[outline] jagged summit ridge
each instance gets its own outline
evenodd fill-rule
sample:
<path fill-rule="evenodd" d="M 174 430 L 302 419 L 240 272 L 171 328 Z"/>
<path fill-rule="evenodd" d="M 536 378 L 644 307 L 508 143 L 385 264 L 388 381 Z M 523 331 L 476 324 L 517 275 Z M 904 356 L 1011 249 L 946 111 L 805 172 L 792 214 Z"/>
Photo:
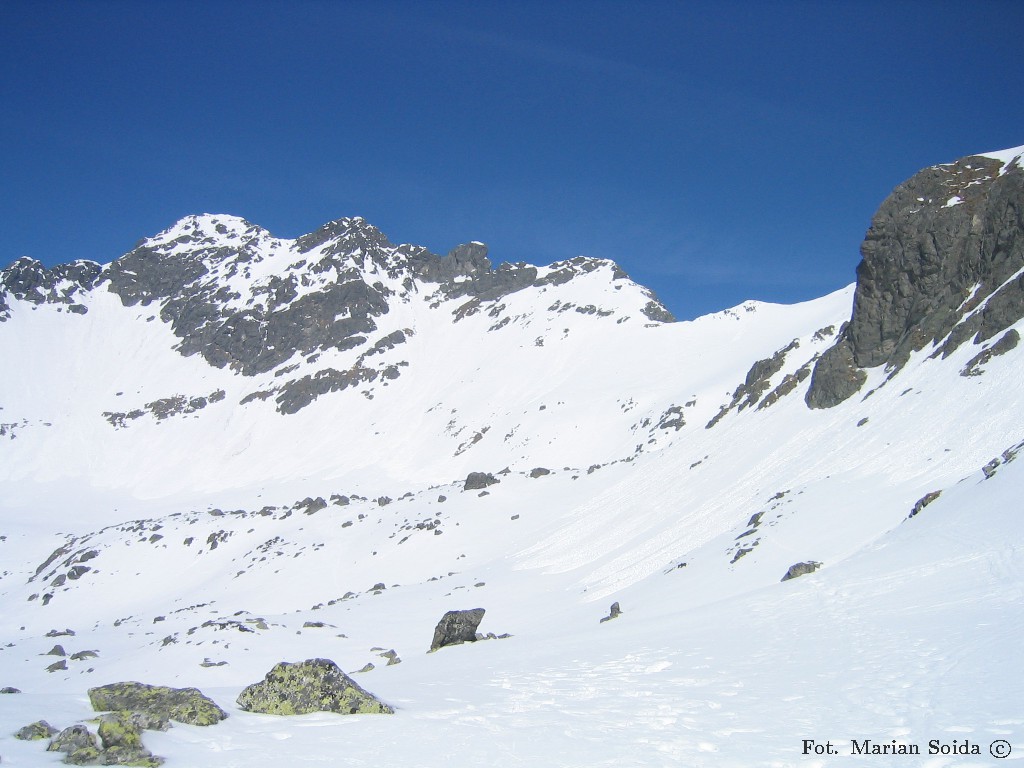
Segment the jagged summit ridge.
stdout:
<path fill-rule="evenodd" d="M 463 243 L 442 257 L 421 246 L 394 243 L 362 217 L 341 218 L 295 240 L 282 239 L 240 217 L 217 214 L 188 215 L 155 236 L 141 240 L 132 251 L 104 266 L 87 261 L 47 269 L 37 262 L 23 258 L 0 274 L 0 320 L 11 316 L 11 298 L 37 303 L 67 303 L 80 313 L 88 312 L 87 293 L 103 288 L 117 295 L 125 307 L 157 305 L 160 319 L 171 326 L 183 355 L 201 354 L 213 367 L 229 367 L 247 376 L 271 371 L 298 354 L 307 356 L 329 349 L 345 350 L 363 345 L 396 303 L 424 301 L 433 309 L 458 301 L 449 311 L 456 319 L 520 290 L 563 284 L 581 275 L 604 269 L 612 280 L 629 280 L 612 262 L 581 257 L 543 267 L 504 263 L 494 269 L 482 242 Z M 631 286 L 643 301 L 633 309 L 650 321 L 668 322 L 674 319 L 648 290 Z"/>

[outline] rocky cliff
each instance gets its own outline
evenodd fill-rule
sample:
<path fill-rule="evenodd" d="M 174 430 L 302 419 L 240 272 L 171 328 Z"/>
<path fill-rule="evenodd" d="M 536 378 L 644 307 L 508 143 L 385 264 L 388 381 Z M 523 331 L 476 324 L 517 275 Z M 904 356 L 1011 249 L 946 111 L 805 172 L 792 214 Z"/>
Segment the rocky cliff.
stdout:
<path fill-rule="evenodd" d="M 1005 330 L 1024 315 L 1024 169 L 1021 165 L 1022 148 L 986 156 L 970 156 L 949 164 L 927 168 L 896 188 L 879 208 L 862 245 L 853 312 L 834 345 L 816 363 L 806 401 L 810 408 L 829 408 L 858 392 L 868 377 L 864 369 L 885 365 L 892 375 L 903 367 L 912 353 L 931 347 L 936 355 L 947 356 L 969 339 L 980 345 Z"/>

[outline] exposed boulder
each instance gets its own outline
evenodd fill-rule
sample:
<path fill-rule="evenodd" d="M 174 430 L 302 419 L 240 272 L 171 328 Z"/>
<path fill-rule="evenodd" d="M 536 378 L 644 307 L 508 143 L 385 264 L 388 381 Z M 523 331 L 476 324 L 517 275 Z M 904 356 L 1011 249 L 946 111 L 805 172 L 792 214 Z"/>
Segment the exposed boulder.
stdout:
<path fill-rule="evenodd" d="M 787 570 L 786 574 L 782 577 L 781 581 L 791 580 L 800 576 L 812 573 L 820 568 L 822 563 L 814 561 L 807 561 L 794 564 Z"/>
<path fill-rule="evenodd" d="M 611 603 L 609 615 L 600 619 L 599 623 L 604 623 L 616 618 L 621 615 L 622 611 L 621 610 L 618 601 Z"/>
<path fill-rule="evenodd" d="M 16 739 L 29 741 L 49 739 L 59 732 L 44 720 L 40 720 L 31 724 L 25 726 L 18 730 L 14 735 Z"/>
<path fill-rule="evenodd" d="M 70 755 L 77 752 L 94 751 L 97 759 L 100 753 L 95 735 L 91 733 L 85 725 L 77 724 L 64 729 L 54 736 L 46 750 L 52 752 L 62 752 Z"/>
<path fill-rule="evenodd" d="M 280 715 L 295 715 L 323 711 L 344 714 L 392 714 L 395 710 L 358 685 L 332 661 L 325 659 L 312 659 L 297 663 L 282 662 L 269 671 L 264 680 L 246 687 L 238 697 L 237 704 L 241 709 L 251 712 Z"/>
<path fill-rule="evenodd" d="M 141 719 L 128 713 L 112 713 L 101 716 L 97 731 L 103 747 L 100 764 L 107 765 L 157 766 L 163 764 L 163 758 L 155 756 L 143 745 L 141 735 Z"/>
<path fill-rule="evenodd" d="M 916 502 L 908 516 L 908 519 L 914 517 L 922 511 L 926 506 L 930 504 L 941 496 L 941 491 L 934 491 L 928 493 Z"/>
<path fill-rule="evenodd" d="M 13 687 L 8 686 L 6 687 L 0 688 L 0 694 L 17 694 L 21 693 L 20 689 Z"/>
<path fill-rule="evenodd" d="M 121 682 L 89 689 L 88 694 L 93 707 L 97 711 L 122 711 L 135 712 L 159 719 L 168 719 L 187 724 L 204 726 L 216 724 L 227 717 L 226 713 L 210 699 L 194 688 L 177 689 L 134 682 Z"/>
<path fill-rule="evenodd" d="M 997 342 L 981 351 L 970 360 L 961 371 L 961 376 L 980 376 L 984 371 L 981 367 L 990 362 L 993 357 L 1000 356 L 1016 348 L 1020 340 L 1020 334 L 1014 329 L 1009 329 Z"/>
<path fill-rule="evenodd" d="M 500 482 L 493 474 L 480 472 L 470 472 L 464 483 L 464 491 L 484 489 L 489 486 Z"/>
<path fill-rule="evenodd" d="M 477 639 L 477 629 L 485 614 L 485 609 L 480 608 L 465 610 L 455 610 L 447 612 L 438 623 L 435 628 L 430 651 L 434 651 L 444 646 L 472 642 Z"/>
<path fill-rule="evenodd" d="M 830 408 L 858 391 L 866 378 L 862 369 L 884 365 L 894 372 L 899 370 L 913 353 L 930 344 L 940 344 L 935 352 L 947 356 L 969 338 L 982 343 L 1024 317 L 1024 277 L 1013 277 L 1024 265 L 1024 169 L 1016 162 L 1005 163 L 990 157 L 971 156 L 950 164 L 925 169 L 897 187 L 879 208 L 861 247 L 862 260 L 857 269 L 857 285 L 851 319 L 834 346 L 817 361 L 806 401 L 810 408 Z"/>
<path fill-rule="evenodd" d="M 542 467 L 538 467 L 531 470 L 529 476 L 534 479 L 547 475 L 551 474 L 550 470 L 546 468 Z"/>

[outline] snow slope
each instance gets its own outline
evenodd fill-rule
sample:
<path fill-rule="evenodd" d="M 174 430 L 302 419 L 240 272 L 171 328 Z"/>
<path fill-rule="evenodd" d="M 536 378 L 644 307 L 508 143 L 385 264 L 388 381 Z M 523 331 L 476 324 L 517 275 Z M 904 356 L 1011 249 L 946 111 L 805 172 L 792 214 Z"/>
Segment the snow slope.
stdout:
<path fill-rule="evenodd" d="M 17 365 L 0 390 L 0 613 L 3 617 L 0 682 L 24 693 L 0 696 L 0 751 L 5 765 L 49 765 L 57 757 L 9 735 L 39 717 L 61 727 L 90 718 L 86 689 L 119 679 L 200 688 L 231 713 L 223 724 L 145 734 L 146 745 L 173 765 L 236 766 L 329 765 L 825 765 L 853 763 L 851 739 L 921 746 L 900 765 L 990 765 L 989 743 L 998 738 L 1024 749 L 1018 646 L 1022 584 L 1016 505 L 1021 489 L 1020 362 L 1014 353 L 992 357 L 979 376 L 960 375 L 980 347 L 968 343 L 944 360 L 921 350 L 897 373 L 871 369 L 863 393 L 831 409 L 807 409 L 805 373 L 849 318 L 853 287 L 795 307 L 751 302 L 689 323 L 653 323 L 641 311 L 650 296 L 605 262 L 560 283 L 533 285 L 475 304 L 395 278 L 389 306 L 365 344 L 248 375 L 175 350 L 179 340 L 153 304 L 127 306 L 109 290 L 79 296 L 86 313 L 14 300 L 0 331 L 0 355 Z M 395 716 L 263 716 L 240 712 L 233 699 L 280 660 L 330 657 L 357 679 L 396 708 Z M 322 395 L 292 414 L 248 395 L 330 368 L 344 371 L 379 340 L 401 328 L 406 340 L 363 359 L 401 372 Z M 449 609 L 486 607 L 481 632 L 512 635 L 426 654 L 435 622 Z M 159 418 L 146 404 L 177 395 L 208 398 L 204 407 Z M 742 407 L 754 362 L 778 359 L 759 396 Z M 927 755 L 930 740 L 980 746 L 981 756 Z M 499 482 L 481 491 L 462 487 L 469 471 L 491 472 Z M 804 739 L 833 743 L 838 755 L 804 754 Z M 813 574 L 781 582 L 791 564 L 820 562 Z M 259 233 L 268 260 L 293 246 Z M 233 294 L 274 275 L 257 264 Z M 227 233 L 241 237 L 251 224 L 222 217 Z M 619 619 L 599 624 L 613 600 L 624 610 Z M 152 242 L 174 244 L 182 234 L 173 228 Z M 103 414 L 144 412 L 117 425 Z M 910 517 L 917 501 L 942 492 Z M 385 667 L 389 648 L 403 663 Z M 47 655 L 60 642 L 69 657 Z"/>

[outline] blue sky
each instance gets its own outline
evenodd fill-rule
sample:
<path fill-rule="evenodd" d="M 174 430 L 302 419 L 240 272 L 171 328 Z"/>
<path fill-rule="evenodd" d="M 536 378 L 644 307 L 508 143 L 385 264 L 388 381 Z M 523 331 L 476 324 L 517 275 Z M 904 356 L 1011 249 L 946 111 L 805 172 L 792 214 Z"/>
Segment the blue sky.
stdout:
<path fill-rule="evenodd" d="M 413 242 L 443 253 L 468 239 L 488 242 L 492 260 L 544 263 L 581 254 L 614 259 L 684 319 L 751 299 L 790 302 L 817 297 L 853 281 L 860 242 L 876 208 L 894 186 L 924 166 L 1024 143 L 1024 2 L 556 2 L 174 2 L 0 1 L 0 266 L 26 254 L 51 264 L 82 257 L 108 262 L 190 212 L 222 212 L 242 216 L 283 237 L 295 237 L 343 215 L 363 215 L 396 242 Z"/>

